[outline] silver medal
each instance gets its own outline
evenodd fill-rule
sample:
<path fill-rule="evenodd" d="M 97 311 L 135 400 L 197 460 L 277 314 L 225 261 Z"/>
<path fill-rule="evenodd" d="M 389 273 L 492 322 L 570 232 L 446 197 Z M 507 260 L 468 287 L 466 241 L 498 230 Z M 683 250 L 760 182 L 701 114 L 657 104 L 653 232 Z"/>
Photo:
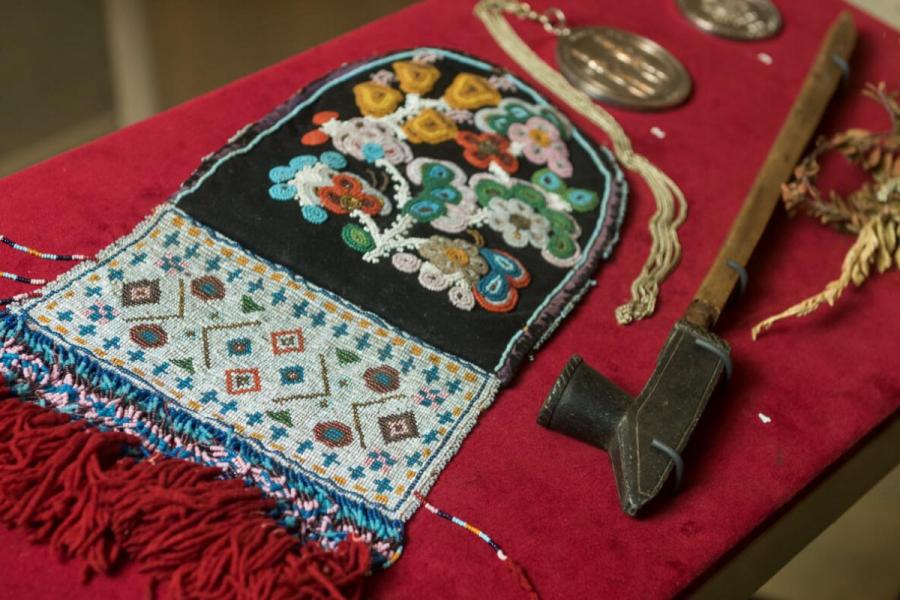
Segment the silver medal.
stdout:
<path fill-rule="evenodd" d="M 678 105 L 689 96 L 691 89 L 691 78 L 682 64 L 670 53 L 660 45 L 645 37 L 626 31 L 603 27 L 576 28 L 559 37 L 557 48 L 557 60 L 560 70 L 573 85 L 594 98 L 611 104 L 633 109 L 646 110 L 659 109 Z"/>
<path fill-rule="evenodd" d="M 728 38 L 740 40 L 753 40 L 771 37 L 779 31 L 782 23 L 781 16 L 776 6 L 769 0 L 677 0 L 679 8 L 686 17 L 698 27 L 704 31 Z"/>

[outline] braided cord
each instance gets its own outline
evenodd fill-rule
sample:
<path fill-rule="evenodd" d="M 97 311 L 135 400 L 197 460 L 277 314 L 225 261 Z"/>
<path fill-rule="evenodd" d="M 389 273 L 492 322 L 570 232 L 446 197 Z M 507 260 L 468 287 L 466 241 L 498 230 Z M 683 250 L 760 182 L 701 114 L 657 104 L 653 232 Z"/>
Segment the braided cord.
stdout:
<path fill-rule="evenodd" d="M 499 0 L 482 0 L 475 6 L 474 13 L 483 23 L 497 44 L 534 79 L 568 105 L 604 131 L 612 143 L 615 156 L 629 170 L 640 175 L 648 185 L 656 201 L 656 209 L 648 224 L 652 240 L 650 252 L 639 274 L 631 284 L 631 300 L 615 309 L 617 321 L 623 325 L 650 316 L 654 311 L 660 283 L 673 271 L 681 256 L 681 247 L 676 230 L 684 223 L 687 213 L 687 202 L 680 188 L 662 171 L 642 155 L 635 152 L 626 133 L 614 117 L 594 102 L 588 95 L 572 86 L 563 75 L 551 67 L 529 48 L 517 34 L 501 12 L 511 4 Z"/>

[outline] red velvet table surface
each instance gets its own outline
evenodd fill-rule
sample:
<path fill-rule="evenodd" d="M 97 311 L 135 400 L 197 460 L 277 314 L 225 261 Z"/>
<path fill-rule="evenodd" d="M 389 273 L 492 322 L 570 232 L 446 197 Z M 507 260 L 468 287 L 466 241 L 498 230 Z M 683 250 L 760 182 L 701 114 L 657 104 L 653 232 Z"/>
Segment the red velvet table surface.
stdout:
<path fill-rule="evenodd" d="M 754 343 L 749 328 L 759 320 L 820 289 L 837 274 L 852 237 L 830 231 L 809 218 L 776 217 L 751 264 L 749 290 L 717 329 L 732 343 L 736 371 L 730 386 L 714 399 L 689 448 L 684 485 L 679 497 L 638 521 L 621 514 L 607 457 L 601 451 L 538 427 L 534 417 L 567 357 L 575 352 L 635 394 L 651 372 L 667 331 L 689 302 L 723 238 L 798 89 L 824 33 L 843 5 L 834 0 L 779 1 L 785 24 L 780 36 L 763 42 L 735 43 L 703 34 L 681 17 L 673 0 L 637 0 L 599 3 L 559 0 L 573 25 L 602 24 L 645 33 L 677 54 L 694 77 L 695 91 L 688 104 L 660 114 L 614 111 L 638 149 L 678 181 L 692 205 L 681 236 L 685 252 L 679 269 L 664 286 L 656 317 L 624 329 L 612 317 L 646 253 L 653 200 L 643 183 L 629 175 L 633 191 L 621 245 L 598 275 L 599 284 L 485 415 L 434 486 L 429 500 L 486 530 L 527 569 L 544 598 L 655 598 L 672 596 L 692 583 L 897 409 L 900 404 L 900 304 L 900 272 L 878 276 L 811 317 L 783 323 Z M 62 252 L 94 252 L 126 233 L 154 206 L 168 197 L 206 154 L 220 147 L 237 128 L 263 115 L 298 88 L 346 62 L 400 48 L 431 45 L 460 49 L 517 70 L 471 14 L 471 1 L 432 0 L 417 5 L 143 122 L 0 181 L 1 232 L 20 242 Z M 398 564 L 372 580 L 371 595 L 380 598 L 478 597 L 522 599 L 523 593 L 484 543 L 422 510 L 407 525 L 407 549 Z M 0 530 L 0 598 L 142 598 L 146 582 L 134 566 L 81 588 L 78 564 L 60 562 L 45 548 L 28 545 L 21 532 Z M 827 132 L 851 126 L 887 128 L 884 111 L 859 94 L 863 82 L 883 80 L 900 87 L 900 35 L 861 13 L 854 13 L 860 33 L 848 87 L 839 96 L 822 128 Z M 0 251 L 3 269 L 35 276 L 59 274 L 66 265 L 37 261 L 4 247 Z M 533 24 L 516 24 L 524 39 L 550 61 L 555 41 Z M 4 282 L 2 296 L 25 288 Z M 846 186 L 857 180 L 849 173 L 834 178 Z M 595 138 L 603 134 L 574 117 Z M 769 66 L 757 58 L 760 51 L 773 57 Z M 662 140 L 650 133 L 653 126 L 666 132 Z"/>

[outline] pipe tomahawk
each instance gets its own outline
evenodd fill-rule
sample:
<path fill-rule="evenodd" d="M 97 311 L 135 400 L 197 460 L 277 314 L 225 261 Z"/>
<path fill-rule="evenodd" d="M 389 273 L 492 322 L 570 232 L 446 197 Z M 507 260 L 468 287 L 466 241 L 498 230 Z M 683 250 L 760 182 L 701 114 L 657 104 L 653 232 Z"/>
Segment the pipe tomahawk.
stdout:
<path fill-rule="evenodd" d="M 794 103 L 715 260 L 683 317 L 675 324 L 659 356 L 655 371 L 639 395 L 634 399 L 575 355 L 570 359 L 542 407 L 537 423 L 606 450 L 612 462 L 622 509 L 632 517 L 658 494 L 674 468 L 677 486 L 683 469 L 681 454 L 721 376 L 731 376 L 730 347 L 711 331 L 739 279 L 746 283 L 745 267 L 779 200 L 781 183 L 786 182 L 817 127 L 845 71 L 857 37 L 850 13 L 843 12 L 829 30 Z"/>

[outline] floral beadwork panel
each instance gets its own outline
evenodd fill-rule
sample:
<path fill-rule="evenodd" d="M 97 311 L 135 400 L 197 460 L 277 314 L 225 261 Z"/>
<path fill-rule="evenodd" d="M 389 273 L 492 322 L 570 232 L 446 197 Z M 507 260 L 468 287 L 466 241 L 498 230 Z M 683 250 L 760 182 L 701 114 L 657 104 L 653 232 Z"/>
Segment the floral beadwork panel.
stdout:
<path fill-rule="evenodd" d="M 379 508 L 390 517 L 405 518 L 416 506 L 412 492 L 424 492 L 469 431 L 479 413 L 493 398 L 499 380 L 480 368 L 439 351 L 352 304 L 248 252 L 174 208 L 164 207 L 129 238 L 104 252 L 97 263 L 73 270 L 24 310 L 35 325 L 70 346 L 82 350 L 218 428 L 254 442 L 260 450 L 287 469 L 297 469 L 331 489 Z"/>
<path fill-rule="evenodd" d="M 511 74 L 474 58 L 437 48 L 401 52 L 347 67 L 308 87 L 267 117 L 247 129 L 205 162 L 176 198 L 181 209 L 249 249 L 372 312 L 437 347 L 509 379 L 517 364 L 567 307 L 579 297 L 601 259 L 610 254 L 625 210 L 626 184 L 611 154 L 582 135 L 562 113 Z"/>

